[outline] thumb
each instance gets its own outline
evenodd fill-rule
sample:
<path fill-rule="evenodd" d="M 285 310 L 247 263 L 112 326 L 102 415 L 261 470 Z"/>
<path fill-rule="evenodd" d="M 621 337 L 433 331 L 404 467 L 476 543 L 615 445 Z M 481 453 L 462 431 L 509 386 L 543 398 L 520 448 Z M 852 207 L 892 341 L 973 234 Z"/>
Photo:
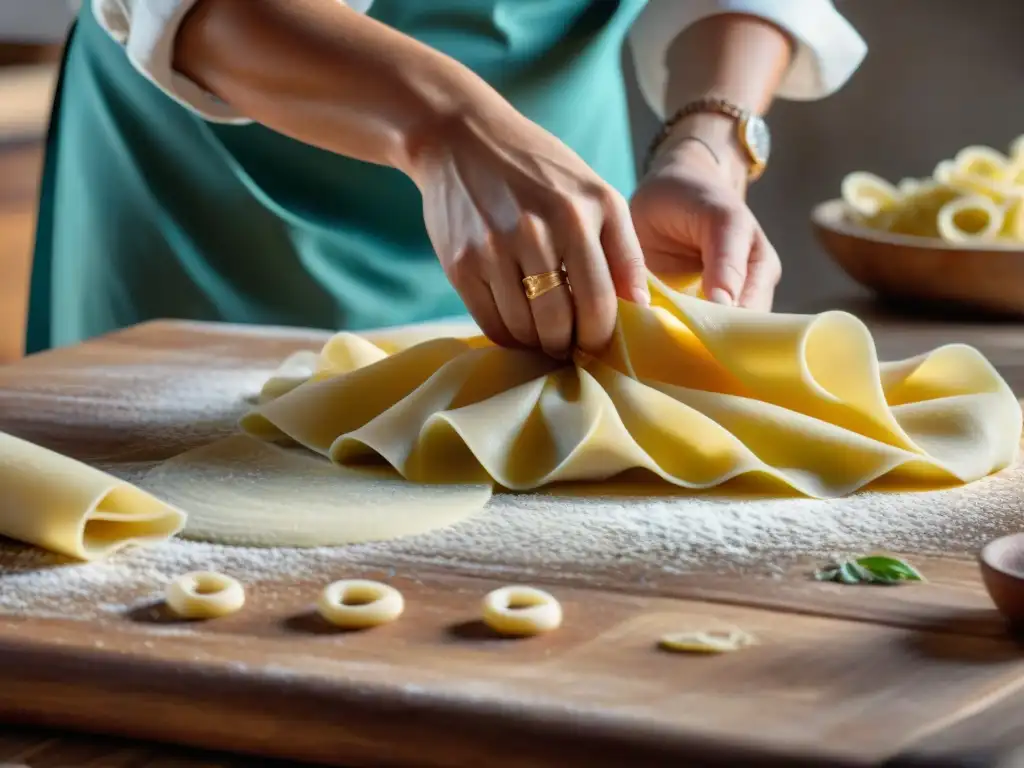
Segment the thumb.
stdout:
<path fill-rule="evenodd" d="M 711 213 L 706 220 L 701 246 L 701 256 L 704 268 L 703 283 L 704 294 L 714 303 L 732 306 L 737 304 L 741 296 L 747 277 L 748 268 L 756 230 L 752 218 L 743 211 L 728 209 Z"/>

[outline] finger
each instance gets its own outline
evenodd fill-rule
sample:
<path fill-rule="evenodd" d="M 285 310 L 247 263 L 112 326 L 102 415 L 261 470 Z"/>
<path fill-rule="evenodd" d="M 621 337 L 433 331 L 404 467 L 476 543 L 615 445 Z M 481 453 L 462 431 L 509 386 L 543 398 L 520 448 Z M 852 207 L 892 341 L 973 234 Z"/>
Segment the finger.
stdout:
<path fill-rule="evenodd" d="M 747 308 L 767 312 L 771 311 L 774 293 L 782 274 L 780 258 L 762 230 L 757 230 L 748 270 L 747 281 L 740 298 L 740 304 Z"/>
<path fill-rule="evenodd" d="M 575 311 L 576 325 L 576 343 L 579 349 L 590 354 L 598 354 L 606 348 L 613 334 L 617 313 L 617 297 L 608 262 L 601 243 L 600 233 L 603 227 L 603 214 L 596 205 L 592 210 L 580 209 L 574 206 L 560 215 L 558 222 L 562 236 L 558 244 L 572 288 L 571 294 Z"/>
<path fill-rule="evenodd" d="M 523 275 L 519 264 L 512 253 L 498 243 L 494 249 L 501 248 L 502 253 L 492 251 L 489 260 L 488 278 L 494 304 L 506 329 L 519 345 L 531 348 L 540 347 L 540 340 L 538 336 L 532 311 L 522 283 Z"/>
<path fill-rule="evenodd" d="M 480 261 L 475 252 L 471 251 L 460 255 L 447 272 L 450 281 L 460 296 L 467 309 L 482 332 L 493 342 L 501 346 L 517 346 L 516 339 L 507 328 L 497 307 L 489 283 L 480 274 Z"/>
<path fill-rule="evenodd" d="M 573 342 L 575 313 L 570 291 L 566 286 L 558 287 L 532 300 L 526 300 L 525 289 L 520 280 L 518 288 L 530 309 L 541 348 L 549 355 L 558 359 L 565 359 L 571 352 Z M 561 261 L 556 253 L 551 235 L 547 225 L 532 213 L 523 217 L 517 230 L 516 251 L 519 255 L 520 269 L 524 277 L 555 271 L 561 268 Z"/>
<path fill-rule="evenodd" d="M 625 299 L 644 306 L 651 304 L 644 255 L 634 227 L 628 204 L 623 197 L 610 188 L 604 195 L 604 222 L 601 232 L 601 242 L 617 294 Z"/>
<path fill-rule="evenodd" d="M 711 301 L 726 305 L 735 305 L 739 299 L 747 280 L 747 273 L 756 230 L 753 218 L 744 208 L 726 208 L 707 214 L 701 246 L 704 269 L 704 293 Z"/>

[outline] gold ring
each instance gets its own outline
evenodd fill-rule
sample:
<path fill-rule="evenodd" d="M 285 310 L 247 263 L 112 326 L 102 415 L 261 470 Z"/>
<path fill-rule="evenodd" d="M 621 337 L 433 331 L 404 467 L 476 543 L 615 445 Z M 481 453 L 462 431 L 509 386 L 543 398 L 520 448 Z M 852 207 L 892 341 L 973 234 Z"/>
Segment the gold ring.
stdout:
<path fill-rule="evenodd" d="M 568 281 L 564 270 L 561 269 L 553 271 L 525 277 L 522 281 L 524 286 L 527 299 L 531 301 L 560 286 L 568 285 Z"/>

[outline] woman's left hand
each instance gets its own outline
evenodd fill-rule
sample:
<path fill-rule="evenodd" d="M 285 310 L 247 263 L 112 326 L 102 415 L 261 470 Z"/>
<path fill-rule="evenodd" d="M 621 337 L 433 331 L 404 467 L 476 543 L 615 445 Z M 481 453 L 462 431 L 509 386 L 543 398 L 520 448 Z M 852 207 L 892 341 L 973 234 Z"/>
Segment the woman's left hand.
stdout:
<path fill-rule="evenodd" d="M 725 142 L 719 147 L 686 137 L 669 142 L 658 153 L 631 201 L 632 217 L 648 268 L 659 276 L 702 273 L 704 296 L 717 303 L 770 311 L 775 288 L 781 276 L 781 264 L 776 253 L 744 199 L 747 169 L 741 156 Z"/>

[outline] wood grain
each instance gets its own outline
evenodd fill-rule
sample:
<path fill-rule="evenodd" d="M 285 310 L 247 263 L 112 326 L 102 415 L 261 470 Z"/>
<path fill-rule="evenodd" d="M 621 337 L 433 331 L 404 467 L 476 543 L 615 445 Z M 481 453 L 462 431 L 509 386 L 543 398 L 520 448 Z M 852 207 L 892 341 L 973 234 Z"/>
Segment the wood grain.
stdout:
<path fill-rule="evenodd" d="M 111 731 L 170 742 L 185 737 L 196 745 L 327 762 L 436 766 L 655 765 L 702 756 L 710 764 L 870 765 L 899 750 L 912 737 L 973 708 L 977 699 L 997 699 L 1020 686 L 1019 650 L 1007 640 L 931 634 L 828 619 L 776 615 L 769 611 L 569 589 L 559 590 L 567 615 L 565 630 L 528 643 L 493 639 L 474 624 L 479 597 L 496 584 L 486 580 L 436 575 L 393 582 L 408 596 L 409 616 L 386 629 L 360 634 L 335 634 L 305 616 L 318 584 L 262 585 L 252 591 L 251 608 L 234 618 L 193 629 L 187 637 L 149 635 L 145 622 L 82 626 L 54 620 L 9 620 L 0 625 L 0 711 L 21 721 Z M 732 623 L 756 634 L 762 645 L 742 653 L 710 659 L 669 655 L 655 649 L 655 639 L 667 630 Z M 915 705 L 885 707 L 885 701 Z"/>
<path fill-rule="evenodd" d="M 700 572 L 643 579 L 623 568 L 572 576 L 475 572 L 472 565 L 406 564 L 391 578 L 387 562 L 349 562 L 341 574 L 389 578 L 407 595 L 408 615 L 394 625 L 367 633 L 337 634 L 320 625 L 308 612 L 321 583 L 269 579 L 250 585 L 248 609 L 226 620 L 168 628 L 159 608 L 79 621 L 0 614 L 0 717 L 21 722 L 333 764 L 435 766 L 874 765 L 926 755 L 918 745 L 943 734 L 945 755 L 1003 758 L 1024 742 L 1011 728 L 1023 700 L 1024 652 L 1006 634 L 969 557 L 914 557 L 932 577 L 930 584 L 889 590 L 851 589 L 808 581 L 805 565 L 770 580 Z M 258 382 L 289 352 L 321 344 L 323 332 L 153 322 L 74 348 L 52 351 L 0 369 L 0 428 L 89 462 L 158 460 L 231 429 L 233 411 L 190 410 L 188 396 L 168 405 L 203 371 L 243 373 Z M 495 585 L 524 579 L 552 585 L 566 608 L 566 626 L 551 636 L 523 642 L 497 641 L 476 622 L 479 599 Z M 905 356 L 951 339 L 976 344 L 1024 392 L 1024 345 L 1015 329 L 980 326 L 918 329 L 892 324 L 879 328 L 883 357 Z M 760 637 L 758 647 L 712 659 L 668 655 L 653 645 L 663 631 L 737 625 Z M 981 750 L 984 733 L 1002 733 L 995 749 Z"/>

